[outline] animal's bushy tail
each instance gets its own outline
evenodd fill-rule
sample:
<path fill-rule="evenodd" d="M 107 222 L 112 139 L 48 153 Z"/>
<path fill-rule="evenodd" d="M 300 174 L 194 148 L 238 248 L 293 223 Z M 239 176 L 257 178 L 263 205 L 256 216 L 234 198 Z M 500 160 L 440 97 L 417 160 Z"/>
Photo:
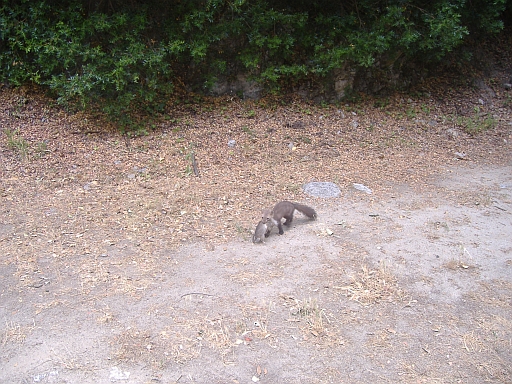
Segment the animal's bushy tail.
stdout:
<path fill-rule="evenodd" d="M 317 218 L 317 214 L 315 210 L 312 208 L 308 206 L 296 203 L 293 203 L 294 208 L 306 216 L 312 219 L 316 219 Z"/>

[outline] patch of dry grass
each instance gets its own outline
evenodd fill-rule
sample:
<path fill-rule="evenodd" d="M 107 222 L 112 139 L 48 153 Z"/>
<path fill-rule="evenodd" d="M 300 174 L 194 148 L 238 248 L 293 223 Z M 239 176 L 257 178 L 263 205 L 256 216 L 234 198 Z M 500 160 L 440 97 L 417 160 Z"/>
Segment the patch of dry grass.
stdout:
<path fill-rule="evenodd" d="M 307 330 L 312 334 L 317 337 L 325 333 L 324 316 L 324 310 L 319 307 L 318 301 L 315 297 L 302 300 L 295 300 L 297 306 L 292 307 L 291 311 L 292 315 L 299 317 L 304 319 L 307 325 Z"/>
<path fill-rule="evenodd" d="M 233 360 L 234 348 L 236 344 L 235 330 L 236 326 L 230 319 L 218 318 L 211 319 L 207 317 L 200 318 L 196 317 L 184 317 L 174 319 L 173 325 L 168 326 L 157 333 L 130 327 L 115 337 L 111 344 L 113 349 L 112 353 L 115 359 L 125 362 L 143 362 L 150 365 L 156 369 L 163 369 L 171 361 L 182 364 L 199 357 L 205 348 L 218 353 L 225 364 L 230 364 Z"/>
<path fill-rule="evenodd" d="M 462 349 L 467 357 L 463 359 L 472 362 L 474 368 L 479 376 L 486 377 L 487 381 L 496 380 L 500 382 L 509 382 L 510 376 L 510 362 L 505 358 L 508 354 L 502 352 L 510 350 L 511 345 L 509 335 L 505 334 L 499 334 L 494 330 L 487 328 L 490 324 L 486 323 L 484 328 L 480 327 L 479 329 L 459 334 Z M 505 320 L 498 317 L 496 320 Z M 494 323 L 491 328 L 495 327 Z M 511 325 L 509 321 L 507 325 Z"/>
<path fill-rule="evenodd" d="M 331 314 L 328 316 L 325 309 L 320 306 L 317 298 L 312 298 L 298 299 L 291 296 L 284 295 L 280 296 L 285 300 L 285 305 L 289 310 L 290 315 L 286 322 L 297 324 L 295 328 L 301 331 L 303 341 L 315 344 L 318 348 L 329 348 L 345 344 L 342 335 L 342 327 L 333 324 L 334 318 Z"/>
<path fill-rule="evenodd" d="M 155 335 L 148 331 L 130 327 L 111 339 L 112 355 L 117 361 L 149 365 L 154 369 L 163 369 L 172 361 L 179 363 L 184 363 L 200 355 L 200 347 L 199 342 L 188 335 L 177 332 L 173 334 L 164 330 L 159 335 Z"/>
<path fill-rule="evenodd" d="M 260 304 L 252 304 L 241 306 L 244 321 L 238 323 L 237 332 L 242 338 L 243 340 L 247 340 L 253 337 L 260 339 L 267 339 L 272 340 L 273 334 L 269 331 L 268 326 L 270 314 L 275 312 L 275 303 L 271 301 L 269 302 L 264 302 Z M 236 342 L 240 343 L 240 339 Z"/>
<path fill-rule="evenodd" d="M 335 287 L 343 292 L 349 299 L 357 302 L 365 306 L 371 305 L 381 301 L 391 301 L 398 300 L 402 301 L 405 297 L 405 293 L 399 286 L 396 278 L 385 263 L 381 261 L 378 269 L 372 269 L 367 265 L 363 264 L 360 271 L 354 275 L 350 276 L 351 282 L 349 285 Z"/>
<path fill-rule="evenodd" d="M 114 353 L 115 358 L 121 361 L 138 362 L 147 360 L 153 348 L 153 344 L 151 336 L 148 331 L 141 331 L 130 327 L 115 337 L 112 342 L 114 349 Z"/>
<path fill-rule="evenodd" d="M 368 341 L 368 345 L 370 345 L 372 349 L 379 348 L 391 348 L 392 346 L 390 339 L 392 334 L 393 334 L 393 331 L 389 330 L 380 330 L 379 332 L 372 334 Z"/>
<path fill-rule="evenodd" d="M 7 321 L 6 319 L 5 324 L 5 328 L 3 333 L 2 342 L 1 346 L 5 346 L 8 343 L 16 343 L 20 344 L 24 342 L 28 334 L 31 333 L 35 326 L 22 326 L 19 324 L 12 321 Z"/>
<path fill-rule="evenodd" d="M 239 284 L 244 285 L 251 285 L 258 284 L 264 282 L 268 283 L 275 279 L 282 277 L 284 273 L 283 270 L 276 270 L 268 267 L 266 268 L 259 268 L 255 270 L 251 271 L 241 271 L 236 273 L 229 276 L 232 281 Z"/>
<path fill-rule="evenodd" d="M 177 363 L 183 364 L 191 360 L 200 356 L 202 345 L 186 324 L 183 324 L 182 328 L 168 327 L 166 328 L 159 333 L 158 339 L 160 343 L 167 347 L 162 353 L 166 359 L 171 359 Z"/>
<path fill-rule="evenodd" d="M 465 295 L 468 298 L 473 301 L 477 302 L 481 305 L 488 305 L 497 308 L 510 308 L 510 295 L 508 294 L 512 289 L 512 284 L 503 280 L 498 279 L 494 279 L 491 284 L 480 282 L 479 284 L 480 288 Z"/>

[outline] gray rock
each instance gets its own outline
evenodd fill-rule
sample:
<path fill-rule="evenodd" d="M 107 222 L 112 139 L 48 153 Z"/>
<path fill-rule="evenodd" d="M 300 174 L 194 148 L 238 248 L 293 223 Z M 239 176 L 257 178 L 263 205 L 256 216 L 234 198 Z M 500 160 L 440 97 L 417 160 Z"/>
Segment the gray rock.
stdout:
<path fill-rule="evenodd" d="M 458 131 L 452 128 L 450 128 L 446 130 L 447 134 L 452 137 L 455 138 L 459 136 L 459 133 L 457 132 Z"/>
<path fill-rule="evenodd" d="M 259 99 L 263 91 L 263 86 L 257 82 L 251 80 L 246 76 L 242 74 L 238 74 L 235 80 L 228 80 L 227 78 L 221 79 L 213 85 L 210 91 L 213 94 L 218 96 L 228 94 L 234 95 L 238 95 L 246 99 Z"/>
<path fill-rule="evenodd" d="M 362 184 L 357 183 L 353 183 L 353 187 L 357 190 L 364 192 L 368 194 L 372 194 L 372 190 L 368 187 Z"/>
<path fill-rule="evenodd" d="M 335 184 L 331 182 L 311 182 L 303 186 L 304 192 L 310 196 L 328 198 L 334 197 L 338 197 L 341 193 L 339 187 Z"/>

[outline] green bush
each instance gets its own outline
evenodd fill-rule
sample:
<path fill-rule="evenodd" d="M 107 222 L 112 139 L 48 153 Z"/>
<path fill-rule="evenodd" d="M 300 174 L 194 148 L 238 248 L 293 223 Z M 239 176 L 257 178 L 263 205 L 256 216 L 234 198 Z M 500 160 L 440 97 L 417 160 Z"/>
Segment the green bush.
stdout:
<path fill-rule="evenodd" d="M 172 91 L 173 74 L 171 65 L 173 58 L 180 53 L 183 44 L 178 41 L 168 44 L 153 41 L 145 35 L 151 24 L 142 8 L 135 14 L 121 12 L 110 15 L 96 13 L 86 16 L 78 3 L 64 9 L 55 9 L 43 1 L 32 5 L 8 9 L 4 6 L 0 21 L 2 29 L 2 51 L 0 55 L 0 75 L 14 85 L 20 85 L 28 81 L 48 87 L 56 95 L 59 102 L 66 105 L 76 105 L 84 108 L 99 106 L 123 126 L 131 124 L 134 113 L 150 112 L 161 110 Z"/>
<path fill-rule="evenodd" d="M 463 43 L 468 36 L 473 39 L 502 30 L 506 1 L 427 0 L 357 0 L 350 2 L 315 1 L 215 0 L 174 2 L 155 0 L 125 2 L 120 0 L 100 1 L 21 0 L 4 2 L 0 9 L 0 79 L 16 86 L 29 82 L 46 86 L 63 105 L 100 108 L 121 125 L 126 126 L 134 123 L 134 116 L 145 116 L 162 110 L 178 80 L 191 88 L 207 91 L 221 75 L 226 79 L 244 73 L 263 84 L 267 90 L 274 91 L 306 80 L 318 81 L 339 69 L 363 70 L 392 63 L 397 59 L 424 64 L 438 62 Z"/>

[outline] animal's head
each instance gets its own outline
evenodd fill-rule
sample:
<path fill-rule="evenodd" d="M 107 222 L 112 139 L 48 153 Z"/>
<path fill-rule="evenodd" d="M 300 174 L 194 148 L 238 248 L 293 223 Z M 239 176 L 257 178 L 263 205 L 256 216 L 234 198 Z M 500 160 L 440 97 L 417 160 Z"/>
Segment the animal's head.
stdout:
<path fill-rule="evenodd" d="M 265 224 L 266 223 L 270 221 L 272 216 L 271 211 L 272 210 L 267 209 L 262 211 L 262 220 Z"/>

